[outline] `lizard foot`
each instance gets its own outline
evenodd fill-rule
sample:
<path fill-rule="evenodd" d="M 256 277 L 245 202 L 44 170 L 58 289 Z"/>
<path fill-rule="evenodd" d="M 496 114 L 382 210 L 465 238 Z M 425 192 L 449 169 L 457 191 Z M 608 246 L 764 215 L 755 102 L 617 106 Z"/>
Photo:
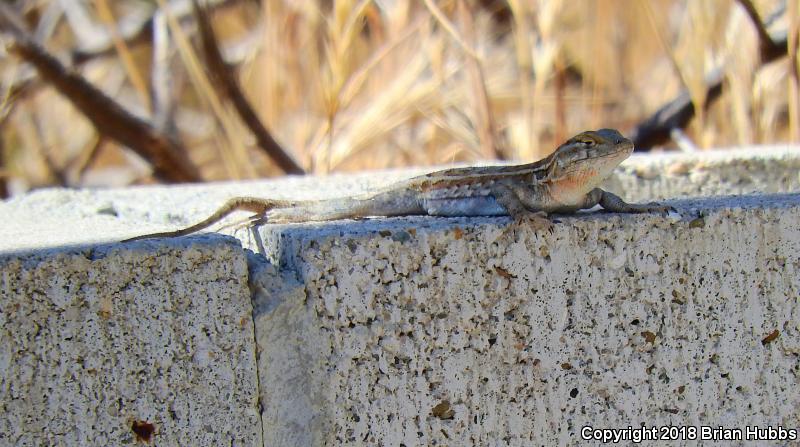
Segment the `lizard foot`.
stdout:
<path fill-rule="evenodd" d="M 220 231 L 226 229 L 233 229 L 233 231 L 238 231 L 247 228 L 251 228 L 259 225 L 259 221 L 264 217 L 260 214 L 255 214 L 247 218 L 240 220 L 224 225 L 218 229 Z"/>
<path fill-rule="evenodd" d="M 554 223 L 547 217 L 547 213 L 540 211 L 536 212 L 526 212 L 514 217 L 515 223 L 531 227 L 538 233 L 546 231 L 551 234 L 554 232 Z"/>
<path fill-rule="evenodd" d="M 657 202 L 651 202 L 644 204 L 635 204 L 623 203 L 618 206 L 608 207 L 603 206 L 606 210 L 614 212 L 633 213 L 656 213 L 667 214 L 677 211 L 672 206 L 662 205 Z"/>
<path fill-rule="evenodd" d="M 678 212 L 674 207 L 666 205 L 662 205 L 657 202 L 651 202 L 642 206 L 642 212 L 656 212 L 660 213 L 667 214 L 671 212 Z"/>

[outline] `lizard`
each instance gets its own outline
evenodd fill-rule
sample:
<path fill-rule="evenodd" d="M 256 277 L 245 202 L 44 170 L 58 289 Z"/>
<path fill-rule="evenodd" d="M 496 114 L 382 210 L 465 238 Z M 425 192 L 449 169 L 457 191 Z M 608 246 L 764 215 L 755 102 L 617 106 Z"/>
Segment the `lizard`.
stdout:
<path fill-rule="evenodd" d="M 374 193 L 337 199 L 293 201 L 250 197 L 235 197 L 230 199 L 215 212 L 203 221 L 179 230 L 148 234 L 127 239 L 123 242 L 149 238 L 182 236 L 197 232 L 218 222 L 234 211 L 249 211 L 256 214 L 250 219 L 253 225 L 268 223 L 288 223 L 415 215 L 452 217 L 467 216 L 496 216 L 509 215 L 517 221 L 528 220 L 536 227 L 552 231 L 552 222 L 545 217 L 551 213 L 570 213 L 599 205 L 608 211 L 625 213 L 668 212 L 673 208 L 655 203 L 641 204 L 626 203 L 621 197 L 597 187 L 633 150 L 634 144 L 613 128 L 581 132 L 563 143 L 550 155 L 536 162 L 520 165 L 453 168 L 434 172 L 398 182 Z"/>

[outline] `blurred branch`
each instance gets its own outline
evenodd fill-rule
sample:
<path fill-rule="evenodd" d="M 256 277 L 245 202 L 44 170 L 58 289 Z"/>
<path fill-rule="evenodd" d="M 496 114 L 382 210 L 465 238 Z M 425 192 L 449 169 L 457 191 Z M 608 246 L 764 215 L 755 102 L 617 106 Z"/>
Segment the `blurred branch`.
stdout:
<path fill-rule="evenodd" d="M 200 180 L 199 172 L 187 161 L 184 150 L 180 143 L 160 133 L 148 123 L 132 115 L 112 99 L 88 82 L 79 74 L 69 70 L 30 37 L 21 20 L 10 8 L 7 4 L 0 3 L 0 27 L 11 35 L 13 41 L 9 49 L 34 66 L 42 79 L 48 82 L 65 97 L 92 122 L 98 132 L 128 147 L 151 163 L 156 177 L 169 182 L 187 182 Z"/>
<path fill-rule="evenodd" d="M 652 115 L 639 123 L 631 133 L 631 138 L 637 151 L 648 150 L 654 146 L 670 141 L 672 129 L 683 129 L 695 115 L 696 111 L 688 90 L 684 90 L 676 98 L 662 106 Z M 788 44 L 786 35 L 776 38 L 770 38 L 772 45 L 760 46 L 760 57 L 763 65 L 787 54 Z M 705 107 L 707 108 L 723 93 L 723 67 L 717 67 L 706 76 L 707 93 Z"/>
<path fill-rule="evenodd" d="M 222 92 L 233 105 L 242 120 L 254 135 L 260 148 L 287 174 L 305 174 L 304 170 L 279 144 L 261 122 L 240 88 L 231 68 L 224 61 L 212 28 L 209 22 L 206 10 L 199 5 L 196 0 L 192 0 L 207 64 L 212 78 L 221 88 Z"/>
<path fill-rule="evenodd" d="M 737 0 L 737 2 L 746 12 L 749 18 L 756 30 L 758 35 L 760 53 L 762 61 L 771 60 L 786 52 L 785 44 L 783 49 L 775 42 L 769 34 L 766 27 L 760 17 L 758 12 L 753 4 L 750 0 Z"/>
<path fill-rule="evenodd" d="M 219 143 L 216 147 L 227 175 L 235 179 L 248 178 L 255 178 L 257 174 L 246 147 L 241 132 L 234 119 L 232 111 L 224 106 L 220 93 L 214 85 L 200 60 L 198 53 L 192 44 L 189 34 L 179 20 L 168 12 L 168 0 L 157 0 L 166 20 L 171 38 L 174 43 L 181 61 L 186 70 L 189 81 L 201 102 L 211 110 L 215 121 L 221 128 L 222 132 L 215 132 L 214 137 Z"/>
<path fill-rule="evenodd" d="M 62 60 L 69 59 L 72 66 L 79 66 L 97 57 L 105 56 L 114 49 L 114 41 L 110 32 L 102 27 L 97 27 L 87 14 L 80 14 L 80 8 L 72 8 L 71 0 L 61 0 L 61 2 L 53 1 L 46 10 L 39 22 L 33 40 L 38 43 L 51 34 L 56 23 L 58 15 L 64 12 L 71 29 L 79 40 L 78 48 L 64 54 L 55 53 Z M 150 33 L 156 33 L 154 21 L 159 14 L 157 9 L 141 8 L 119 19 L 116 24 L 118 37 L 123 45 L 131 46 L 147 40 Z M 23 66 L 18 74 L 8 85 L 9 96 L 15 99 L 23 98 L 38 88 L 38 84 L 30 82 L 36 77 L 36 73 L 28 66 Z M 259 34 L 255 31 L 249 39 L 224 49 L 227 62 L 243 60 L 244 56 L 243 46 L 253 45 L 254 36 Z M 173 0 L 168 3 L 167 9 L 182 18 L 191 13 L 191 0 Z M 209 9 L 233 5 L 237 0 L 205 0 Z M 10 105 L 13 109 L 15 101 Z M 91 33 L 84 32 L 91 29 Z"/>

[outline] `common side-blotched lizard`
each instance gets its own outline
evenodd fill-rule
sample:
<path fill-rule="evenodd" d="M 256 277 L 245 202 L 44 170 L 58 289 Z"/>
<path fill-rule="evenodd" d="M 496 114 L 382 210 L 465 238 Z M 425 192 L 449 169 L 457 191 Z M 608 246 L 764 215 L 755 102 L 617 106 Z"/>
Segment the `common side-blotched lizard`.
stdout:
<path fill-rule="evenodd" d="M 180 230 L 142 235 L 125 241 L 149 238 L 182 236 L 196 232 L 219 221 L 232 212 L 239 210 L 256 213 L 253 223 L 288 223 L 382 216 L 428 215 L 433 216 L 487 216 L 510 215 L 516 219 L 528 219 L 539 228 L 550 229 L 552 224 L 542 216 L 548 213 L 569 213 L 599 205 L 612 212 L 636 213 L 653 211 L 666 212 L 671 208 L 656 204 L 628 204 L 618 196 L 596 187 L 633 151 L 633 143 L 614 129 L 581 132 L 560 146 L 549 156 L 534 163 L 512 166 L 469 167 L 443 170 L 401 181 L 377 192 L 362 196 L 316 201 L 277 200 L 252 197 L 233 197 L 208 218 L 196 224 Z"/>

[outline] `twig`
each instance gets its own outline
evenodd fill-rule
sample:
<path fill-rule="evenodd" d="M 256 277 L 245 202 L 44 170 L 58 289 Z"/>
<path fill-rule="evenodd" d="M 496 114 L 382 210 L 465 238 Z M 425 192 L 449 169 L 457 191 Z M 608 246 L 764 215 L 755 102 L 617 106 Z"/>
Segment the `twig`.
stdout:
<path fill-rule="evenodd" d="M 10 32 L 13 39 L 10 49 L 35 67 L 42 78 L 47 81 L 64 96 L 93 123 L 98 132 L 126 146 L 150 162 L 153 167 L 155 176 L 165 181 L 176 182 L 200 181 L 200 175 L 186 158 L 185 151 L 179 142 L 159 133 L 148 123 L 131 114 L 112 99 L 84 79 L 81 75 L 66 68 L 54 57 L 30 38 L 21 21 L 6 4 L 0 2 L 0 27 Z"/>
<path fill-rule="evenodd" d="M 260 148 L 285 172 L 289 174 L 305 174 L 304 170 L 277 142 L 261 122 L 233 76 L 231 68 L 225 63 L 218 46 L 214 33 L 204 9 L 199 6 L 197 0 L 192 0 L 205 55 L 211 76 L 222 89 L 223 94 L 231 101 L 242 120 L 254 134 Z"/>
<path fill-rule="evenodd" d="M 685 127 L 694 116 L 696 112 L 690 96 L 688 90 L 684 90 L 676 98 L 662 106 L 652 115 L 638 124 L 631 134 L 631 138 L 637 151 L 645 151 L 655 146 L 669 141 L 672 129 Z M 718 67 L 706 76 L 707 93 L 705 107 L 708 108 L 721 94 L 723 90 L 723 75 L 722 68 Z M 760 53 L 762 63 L 767 63 L 787 54 L 787 36 L 772 41 L 775 46 Z"/>
<path fill-rule="evenodd" d="M 66 17 L 73 31 L 77 33 L 89 29 L 93 32 L 83 37 L 78 33 L 78 49 L 63 53 L 50 53 L 62 60 L 70 60 L 71 66 L 79 66 L 95 58 L 108 55 L 114 48 L 110 33 L 101 27 L 95 26 L 88 14 L 80 14 L 80 5 L 74 9 L 72 0 L 61 0 L 61 2 L 53 1 L 39 20 L 34 36 L 34 42 L 42 42 L 50 35 L 62 11 L 67 12 Z M 154 22 L 159 15 L 163 19 L 163 10 L 159 9 L 152 11 L 146 8 L 139 8 L 119 19 L 117 23 L 117 30 L 122 43 L 130 47 L 150 39 L 150 34 L 158 32 L 155 28 L 159 25 Z M 36 78 L 36 72 L 27 65 L 23 65 L 19 73 L 4 86 L 10 93 L 6 96 L 21 99 L 36 91 L 43 84 L 30 82 Z M 171 0 L 167 9 L 182 18 L 191 12 L 190 0 Z M 244 53 L 238 45 L 225 50 L 226 61 L 241 60 Z M 208 9 L 224 8 L 236 2 L 232 0 L 205 0 Z M 158 125 L 158 119 L 153 120 Z"/>
<path fill-rule="evenodd" d="M 475 114 L 475 123 L 482 152 L 484 156 L 491 157 L 501 160 L 505 159 L 503 152 L 497 143 L 496 128 L 491 110 L 490 103 L 480 59 L 476 57 L 469 57 L 466 62 L 468 78 L 474 94 L 473 103 Z M 460 0 L 457 5 L 458 13 L 467 45 L 473 45 L 475 41 L 473 32 L 474 26 L 474 20 L 468 5 L 464 0 Z"/>
<path fill-rule="evenodd" d="M 191 43 L 190 36 L 178 19 L 170 13 L 168 0 L 156 0 L 166 19 L 169 31 L 181 61 L 185 67 L 188 79 L 197 94 L 200 101 L 212 111 L 216 123 L 220 125 L 222 132 L 214 133 L 213 137 L 218 143 L 215 148 L 219 153 L 223 165 L 228 175 L 236 179 L 247 178 L 255 178 L 257 175 L 255 167 L 250 161 L 250 157 L 239 129 L 233 118 L 232 113 L 223 103 L 220 93 L 214 86 L 200 60 L 198 53 Z"/>
<path fill-rule="evenodd" d="M 781 50 L 781 48 L 772 39 L 751 0 L 736 0 L 744 9 L 757 32 L 759 41 L 760 53 L 762 61 L 772 60 L 778 55 L 782 53 L 786 53 L 786 49 Z"/>

